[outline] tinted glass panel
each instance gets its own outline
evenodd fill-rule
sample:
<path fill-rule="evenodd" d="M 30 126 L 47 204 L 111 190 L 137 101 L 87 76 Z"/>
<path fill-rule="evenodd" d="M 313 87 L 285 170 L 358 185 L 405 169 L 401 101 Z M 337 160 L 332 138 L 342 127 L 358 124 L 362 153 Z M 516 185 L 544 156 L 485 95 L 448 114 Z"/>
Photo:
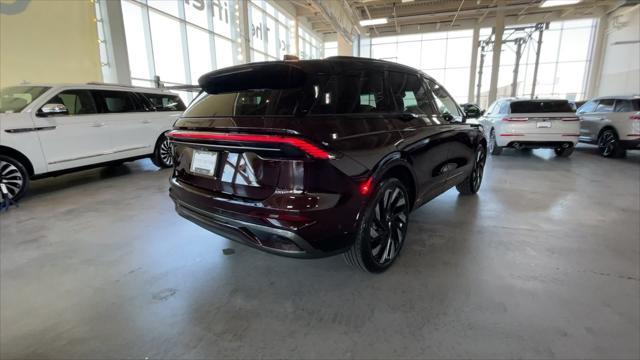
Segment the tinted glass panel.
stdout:
<path fill-rule="evenodd" d="M 597 105 L 597 101 L 592 101 L 589 101 L 580 107 L 577 112 L 580 113 L 593 112 L 595 109 Z"/>
<path fill-rule="evenodd" d="M 459 110 L 456 103 L 450 95 L 446 91 L 443 87 L 436 83 L 429 80 L 427 80 L 433 94 L 438 110 L 443 114 L 448 114 L 454 117 L 458 117 L 462 115 Z"/>
<path fill-rule="evenodd" d="M 175 95 L 149 94 L 144 94 L 151 104 L 156 111 L 185 111 L 186 107 L 179 97 Z"/>
<path fill-rule="evenodd" d="M 3 88 L 0 92 L 0 113 L 11 112 L 20 112 L 33 101 L 49 89 L 49 87 L 31 86 L 18 86 L 14 87 Z"/>
<path fill-rule="evenodd" d="M 500 103 L 499 112 L 501 114 L 508 114 L 509 112 L 509 102 L 508 102 L 505 101 Z"/>
<path fill-rule="evenodd" d="M 94 101 L 89 91 L 85 90 L 66 90 L 55 96 L 46 103 L 51 104 L 64 104 L 70 115 L 92 114 L 96 113 L 96 109 Z"/>
<path fill-rule="evenodd" d="M 392 95 L 396 105 L 396 111 L 401 112 L 406 112 L 416 114 L 426 114 L 430 115 L 435 113 L 435 107 L 431 97 L 426 89 L 423 85 L 421 78 L 415 75 L 396 72 L 389 72 L 389 82 Z"/>
<path fill-rule="evenodd" d="M 614 100 L 615 99 L 601 99 L 598 104 L 598 105 L 595 110 L 595 112 L 610 112 L 613 110 Z"/>
<path fill-rule="evenodd" d="M 510 106 L 511 110 L 511 113 L 545 113 L 568 112 L 574 112 L 570 104 L 565 100 L 558 100 L 556 101 L 522 101 L 512 102 Z"/>
<path fill-rule="evenodd" d="M 640 99 L 636 100 L 616 100 L 614 110 L 616 112 L 631 112 L 640 110 Z"/>
<path fill-rule="evenodd" d="M 120 91 L 114 91 L 94 90 L 91 91 L 94 95 L 99 112 L 104 113 L 114 113 L 131 112 L 136 111 L 136 105 L 133 100 L 133 98 L 128 92 Z"/>
<path fill-rule="evenodd" d="M 285 116 L 311 114 L 379 113 L 394 111 L 394 105 L 385 88 L 384 73 L 372 71 L 333 75 L 307 76 L 303 84 L 295 84 L 293 88 L 277 89 L 264 88 L 225 92 L 217 94 L 202 94 L 193 102 L 185 112 L 185 116 L 195 117 L 212 116 Z M 243 87 L 250 88 L 249 79 L 245 79 Z"/>

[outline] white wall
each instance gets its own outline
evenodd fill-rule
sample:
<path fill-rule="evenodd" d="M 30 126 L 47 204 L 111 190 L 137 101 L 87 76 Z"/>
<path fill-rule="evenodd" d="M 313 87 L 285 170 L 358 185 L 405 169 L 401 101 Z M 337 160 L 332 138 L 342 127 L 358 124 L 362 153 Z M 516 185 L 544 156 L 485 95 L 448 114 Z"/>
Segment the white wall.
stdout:
<path fill-rule="evenodd" d="M 607 33 L 605 37 L 604 59 L 597 88 L 597 96 L 636 94 L 640 94 L 640 4 L 632 8 L 628 7 L 621 8 L 609 15 Z"/>

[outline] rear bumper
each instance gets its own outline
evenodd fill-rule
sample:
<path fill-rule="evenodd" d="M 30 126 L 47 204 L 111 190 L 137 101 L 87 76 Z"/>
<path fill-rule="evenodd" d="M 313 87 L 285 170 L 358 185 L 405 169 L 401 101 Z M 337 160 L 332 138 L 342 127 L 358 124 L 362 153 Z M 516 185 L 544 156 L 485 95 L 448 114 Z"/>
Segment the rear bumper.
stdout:
<path fill-rule="evenodd" d="M 565 147 L 569 146 L 574 147 L 578 142 L 578 135 L 558 134 L 519 134 L 508 133 L 504 134 L 499 134 L 496 137 L 497 146 L 504 147 L 535 148 L 550 148 Z"/>
<path fill-rule="evenodd" d="M 628 150 L 636 149 L 640 149 L 640 139 L 635 139 L 631 140 L 620 140 L 620 143 L 622 147 Z"/>
<path fill-rule="evenodd" d="M 246 204 L 239 209 L 237 204 L 232 204 L 223 199 L 211 197 L 171 178 L 170 195 L 175 204 L 176 212 L 184 218 L 206 229 L 223 237 L 266 252 L 283 256 L 299 258 L 318 258 L 330 256 L 343 252 L 352 244 L 356 228 L 357 210 L 353 211 L 348 202 L 329 209 L 317 211 L 294 212 L 298 214 L 302 213 L 307 220 L 303 223 L 289 223 L 262 216 L 247 216 L 257 209 L 264 213 L 264 208 L 261 203 Z"/>

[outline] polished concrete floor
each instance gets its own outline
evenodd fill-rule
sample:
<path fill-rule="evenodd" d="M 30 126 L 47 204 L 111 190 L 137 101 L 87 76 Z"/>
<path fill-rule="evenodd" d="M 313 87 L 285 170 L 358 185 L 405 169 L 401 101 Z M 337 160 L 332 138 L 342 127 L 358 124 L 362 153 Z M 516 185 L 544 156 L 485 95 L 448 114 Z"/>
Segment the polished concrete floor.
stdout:
<path fill-rule="evenodd" d="M 0 215 L 0 357 L 5 358 L 385 358 L 640 358 L 640 153 L 630 153 L 626 159 L 612 160 L 600 158 L 592 147 L 581 147 L 570 159 L 556 158 L 544 149 L 529 154 L 510 151 L 489 160 L 484 186 L 477 197 L 459 197 L 453 189 L 412 214 L 407 245 L 393 268 L 381 275 L 370 275 L 349 268 L 340 257 L 317 260 L 294 260 L 262 253 L 211 234 L 176 216 L 167 194 L 169 170 L 158 171 L 147 160 L 35 182 L 30 195 L 18 207 Z"/>

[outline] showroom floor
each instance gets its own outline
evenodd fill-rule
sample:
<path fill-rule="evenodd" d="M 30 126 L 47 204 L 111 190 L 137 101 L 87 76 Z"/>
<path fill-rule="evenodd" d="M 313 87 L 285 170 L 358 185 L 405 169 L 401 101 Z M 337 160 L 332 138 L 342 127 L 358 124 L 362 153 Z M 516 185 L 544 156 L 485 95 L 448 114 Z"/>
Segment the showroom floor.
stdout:
<path fill-rule="evenodd" d="M 31 194 L 17 208 L 0 215 L 0 347 L 1 358 L 201 358 L 205 357 L 262 358 L 287 357 L 322 358 L 355 358 L 580 357 L 640 357 L 640 153 L 630 153 L 626 159 L 612 160 L 599 157 L 593 147 L 581 147 L 570 159 L 555 158 L 545 149 L 526 154 L 510 151 L 489 160 L 484 186 L 478 197 L 459 197 L 454 189 L 413 213 L 405 250 L 391 270 L 381 275 L 370 275 L 349 268 L 340 257 L 317 260 L 295 260 L 269 255 L 219 238 L 176 216 L 167 194 L 169 170 L 159 171 L 146 160 L 118 167 L 93 170 L 33 183 Z"/>

